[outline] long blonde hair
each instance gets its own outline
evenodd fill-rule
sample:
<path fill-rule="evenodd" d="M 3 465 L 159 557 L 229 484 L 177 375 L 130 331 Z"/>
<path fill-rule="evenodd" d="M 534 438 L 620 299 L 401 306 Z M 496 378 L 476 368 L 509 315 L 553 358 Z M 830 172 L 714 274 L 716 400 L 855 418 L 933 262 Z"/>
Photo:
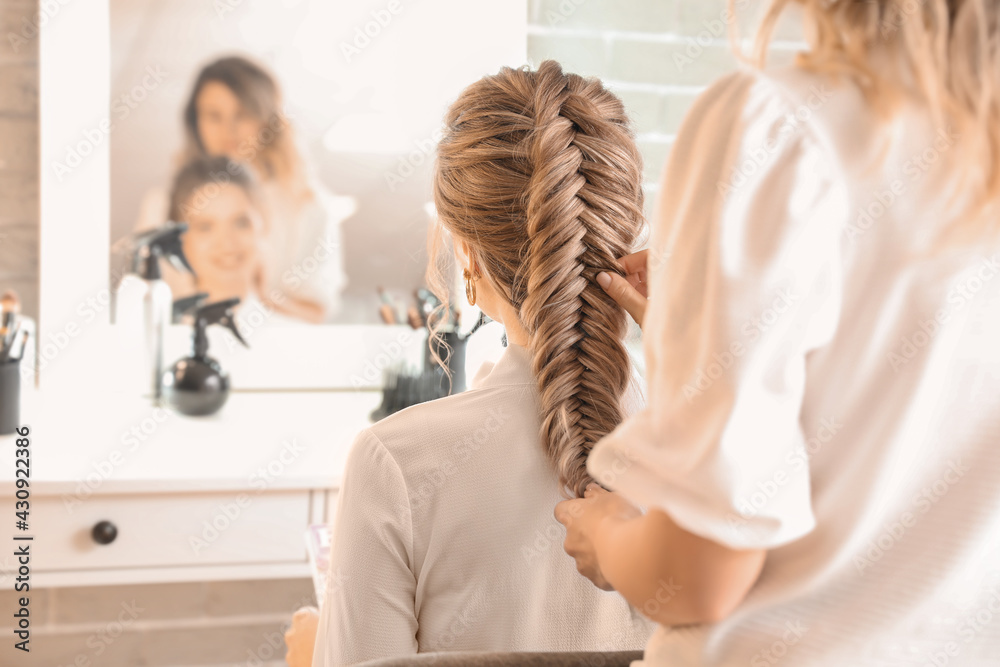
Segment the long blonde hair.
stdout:
<path fill-rule="evenodd" d="M 839 71 L 854 77 L 880 110 L 890 112 L 903 92 L 898 83 L 912 77 L 938 123 L 954 122 L 966 155 L 961 176 L 963 188 L 972 196 L 965 219 L 973 232 L 997 232 L 997 204 L 1000 199 L 1000 12 L 995 0 L 772 0 L 763 18 L 756 40 L 754 59 L 762 66 L 779 16 L 790 5 L 802 6 L 810 52 L 799 55 L 798 64 L 817 71 Z M 873 67 L 872 54 L 881 49 L 900 58 Z M 895 62 L 909 71 L 884 70 Z M 737 0 L 730 0 L 731 11 Z"/>
<path fill-rule="evenodd" d="M 469 86 L 448 111 L 434 178 L 434 197 L 440 224 L 455 238 L 467 241 L 485 277 L 514 309 L 530 338 L 529 347 L 540 392 L 542 443 L 564 489 L 581 496 L 590 480 L 585 467 L 590 448 L 623 420 L 622 399 L 631 378 L 631 362 L 623 341 L 628 329 L 625 312 L 594 281 L 598 271 L 622 272 L 615 260 L 630 252 L 643 226 L 642 162 L 622 102 L 597 80 L 564 73 L 557 62 L 544 61 L 536 71 L 506 68 Z M 441 287 L 441 245 L 432 234 L 428 282 L 447 304 L 447 290 Z"/>

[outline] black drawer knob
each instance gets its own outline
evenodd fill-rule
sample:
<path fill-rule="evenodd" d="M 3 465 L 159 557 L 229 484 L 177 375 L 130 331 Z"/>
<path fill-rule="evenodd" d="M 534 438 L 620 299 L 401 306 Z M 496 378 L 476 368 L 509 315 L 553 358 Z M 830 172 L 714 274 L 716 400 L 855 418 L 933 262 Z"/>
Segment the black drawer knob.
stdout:
<path fill-rule="evenodd" d="M 117 529 L 115 525 L 109 521 L 104 520 L 97 523 L 92 530 L 92 536 L 95 542 L 99 544 L 106 545 L 111 543 L 117 538 Z"/>

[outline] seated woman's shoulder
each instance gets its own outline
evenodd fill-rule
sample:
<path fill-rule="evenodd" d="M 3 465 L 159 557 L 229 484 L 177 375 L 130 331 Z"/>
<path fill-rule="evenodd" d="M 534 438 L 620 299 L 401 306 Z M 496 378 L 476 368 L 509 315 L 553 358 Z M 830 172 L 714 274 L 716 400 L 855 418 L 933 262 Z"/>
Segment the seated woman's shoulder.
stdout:
<path fill-rule="evenodd" d="M 381 441 L 386 448 L 404 456 L 415 450 L 424 456 L 439 449 L 444 450 L 450 449 L 455 441 L 465 438 L 480 428 L 492 435 L 517 423 L 523 422 L 533 415 L 537 418 L 538 410 L 534 396 L 528 388 L 508 386 L 482 389 L 475 389 L 410 406 L 384 418 L 369 427 L 370 432 Z"/>

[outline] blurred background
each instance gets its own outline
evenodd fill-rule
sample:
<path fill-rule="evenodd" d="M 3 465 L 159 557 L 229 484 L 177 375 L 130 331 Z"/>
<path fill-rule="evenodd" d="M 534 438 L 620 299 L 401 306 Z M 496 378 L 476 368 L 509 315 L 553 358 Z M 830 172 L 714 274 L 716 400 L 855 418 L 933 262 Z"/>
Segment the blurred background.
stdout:
<path fill-rule="evenodd" d="M 420 7 L 435 2 L 403 3 L 393 49 L 380 54 L 377 41 L 364 49 L 352 68 L 337 48 L 365 21 L 368 5 L 358 2 L 358 17 L 338 31 L 329 30 L 328 14 L 350 3 L 235 0 L 111 0 L 112 99 L 134 102 L 112 133 L 112 246 L 134 229 L 145 192 L 168 183 L 184 138 L 180 112 L 200 66 L 219 53 L 245 52 L 272 71 L 281 84 L 300 150 L 318 179 L 333 196 L 352 198 L 357 206 L 338 219 L 347 281 L 340 306 L 330 322 L 378 322 L 376 285 L 407 292 L 423 283 L 431 161 L 410 158 L 434 132 L 459 83 L 479 77 L 462 67 L 466 54 L 427 39 L 420 22 Z M 30 656 L 12 655 L 9 641 L 0 650 L 0 665 L 75 665 L 81 656 L 94 665 L 283 665 L 284 646 L 281 634 L 295 608 L 314 599 L 310 578 L 243 581 L 187 582 L 42 589 L 33 593 L 33 650 Z M 647 211 L 654 210 L 658 179 L 680 122 L 693 99 L 709 82 L 737 65 L 728 39 L 727 0 L 527 0 L 525 41 L 530 65 L 554 57 L 569 71 L 602 77 L 623 99 L 632 116 L 646 164 Z M 40 20 L 59 21 L 59 4 L 27 0 L 4 0 L 0 5 L 0 201 L 0 285 L 18 290 L 25 314 L 38 318 L 39 171 L 38 146 L 38 27 Z M 792 16 L 774 44 L 774 59 L 789 59 L 802 45 Z M 416 64 L 438 63 L 424 78 L 403 66 L 393 81 L 373 78 L 386 62 L 405 66 L 407 48 Z M 492 28 L 457 16 L 451 26 L 469 43 Z M 158 64 L 168 75 L 137 99 L 132 90 Z M 745 12 L 737 22 L 744 34 L 751 34 L 759 3 L 743 3 Z M 16 608 L 10 579 L 0 586 L 0 609 Z M 113 282 L 125 259 L 116 253 L 109 277 Z M 132 605 L 143 610 L 140 618 L 127 615 Z"/>

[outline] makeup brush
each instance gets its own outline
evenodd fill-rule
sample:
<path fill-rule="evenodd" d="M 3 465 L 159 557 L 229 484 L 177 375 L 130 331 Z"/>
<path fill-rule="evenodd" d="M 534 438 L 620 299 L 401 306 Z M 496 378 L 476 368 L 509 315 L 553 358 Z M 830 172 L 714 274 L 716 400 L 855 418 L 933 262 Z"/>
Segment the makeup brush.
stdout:
<path fill-rule="evenodd" d="M 1 341 L 0 350 L 0 362 L 5 362 L 15 358 L 13 350 L 17 341 L 18 333 L 20 332 L 27 337 L 28 331 L 21 332 L 21 326 L 20 322 L 16 322 L 10 333 Z M 23 342 L 21 353 L 23 354 Z"/>
<path fill-rule="evenodd" d="M 26 331 L 21 332 L 20 343 L 16 354 L 13 352 L 16 342 L 12 342 L 10 346 L 4 348 L 0 353 L 0 362 L 8 362 L 6 361 L 20 362 L 24 355 L 27 345 L 29 337 L 29 332 Z"/>
<path fill-rule="evenodd" d="M 396 313 L 393 302 L 391 298 L 382 286 L 377 286 L 377 293 L 382 303 L 379 310 L 380 315 L 384 322 L 391 325 L 397 323 Z"/>
<path fill-rule="evenodd" d="M 8 288 L 0 298 L 0 338 L 0 346 L 6 349 L 12 344 L 17 328 L 15 324 L 17 316 L 20 311 L 20 300 L 16 292 Z"/>

